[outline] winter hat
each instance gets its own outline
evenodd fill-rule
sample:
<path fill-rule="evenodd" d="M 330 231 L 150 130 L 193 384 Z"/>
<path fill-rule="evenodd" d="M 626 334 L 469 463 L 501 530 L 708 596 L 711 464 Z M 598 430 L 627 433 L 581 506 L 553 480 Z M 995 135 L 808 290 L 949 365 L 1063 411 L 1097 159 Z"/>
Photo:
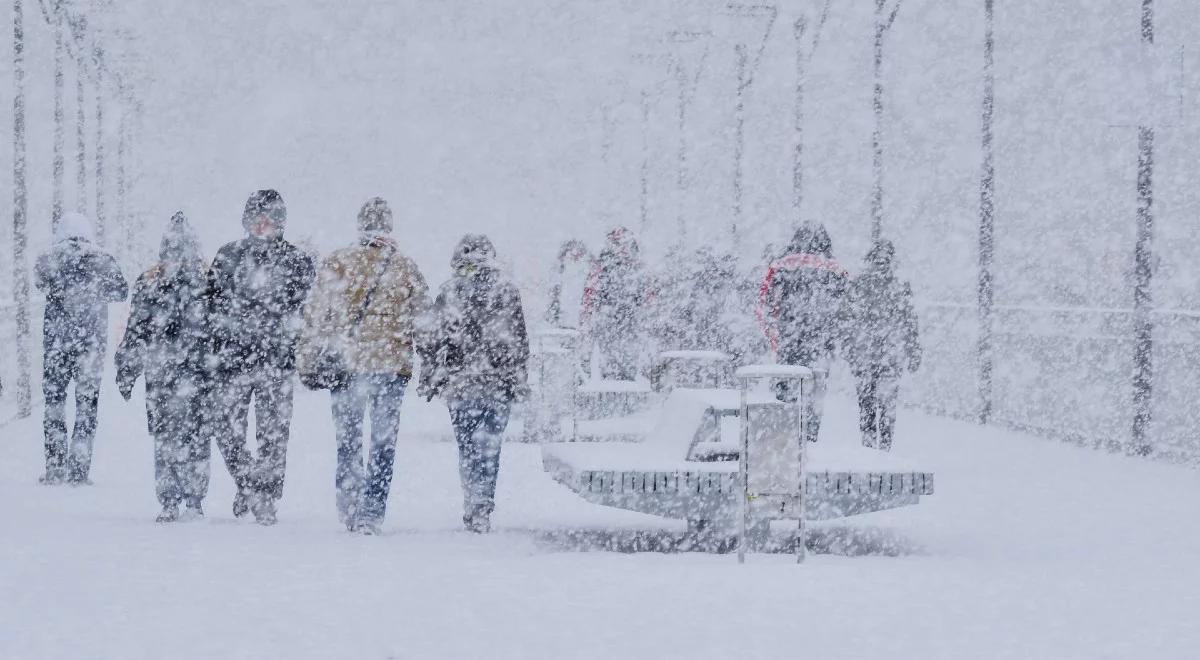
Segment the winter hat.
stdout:
<path fill-rule="evenodd" d="M 811 241 L 808 250 L 809 254 L 816 254 L 828 258 L 833 258 L 832 243 L 831 238 L 823 225 L 817 224 L 814 228 Z"/>
<path fill-rule="evenodd" d="M 480 234 L 467 234 L 460 240 L 453 253 L 451 264 L 453 271 L 458 272 L 466 268 L 477 268 L 490 266 L 496 254 L 495 248 L 487 236 Z"/>
<path fill-rule="evenodd" d="M 866 259 L 868 266 L 873 269 L 891 271 L 894 265 L 895 251 L 893 243 L 885 239 L 879 239 L 872 247 L 868 253 Z"/>
<path fill-rule="evenodd" d="M 251 233 L 255 233 L 255 226 L 261 216 L 268 218 L 271 226 L 279 233 L 283 232 L 286 226 L 287 212 L 283 199 L 279 192 L 273 189 L 258 190 L 250 195 L 246 203 L 242 220 L 244 228 Z"/>
<path fill-rule="evenodd" d="M 73 238 L 81 239 L 87 241 L 95 241 L 94 227 L 90 219 L 82 213 L 76 212 L 66 212 L 61 217 L 54 231 L 55 242 L 61 242 Z"/>
<path fill-rule="evenodd" d="M 168 222 L 160 244 L 160 261 L 164 264 L 172 266 L 181 266 L 202 261 L 199 240 L 197 235 L 184 214 L 180 211 L 174 214 Z"/>
<path fill-rule="evenodd" d="M 393 229 L 393 214 L 387 202 L 378 196 L 366 201 L 357 215 L 358 229 L 360 233 L 391 233 Z"/>

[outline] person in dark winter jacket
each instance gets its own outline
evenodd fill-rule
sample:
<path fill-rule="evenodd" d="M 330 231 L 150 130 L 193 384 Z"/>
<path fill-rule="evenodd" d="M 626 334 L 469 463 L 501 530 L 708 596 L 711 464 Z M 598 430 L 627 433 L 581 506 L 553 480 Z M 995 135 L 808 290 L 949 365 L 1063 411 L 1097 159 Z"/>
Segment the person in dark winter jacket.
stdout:
<path fill-rule="evenodd" d="M 294 391 L 295 349 L 301 325 L 301 308 L 316 274 L 311 258 L 283 238 L 287 215 L 282 197 L 275 190 L 260 190 L 247 199 L 242 221 L 249 236 L 221 247 L 208 273 L 209 320 L 214 351 L 208 365 L 213 379 L 211 428 L 238 489 L 232 510 L 239 518 L 251 511 L 262 525 L 275 523 L 277 501 L 282 495 Z M 252 401 L 255 408 L 258 446 L 257 457 L 248 449 L 246 440 L 248 412 Z"/>
<path fill-rule="evenodd" d="M 464 498 L 464 523 L 467 529 L 480 534 L 489 530 L 499 466 L 502 434 L 506 428 L 512 403 L 526 394 L 529 345 L 518 287 L 501 274 L 495 263 L 495 249 L 485 235 L 467 235 L 460 241 L 452 257 L 453 277 L 442 285 L 433 307 L 431 323 L 423 352 L 421 395 L 430 398 L 440 395 L 447 401 L 458 444 L 460 473 Z"/>
<path fill-rule="evenodd" d="M 898 279 L 895 272 L 895 251 L 891 241 L 879 240 L 866 257 L 866 269 L 852 281 L 842 305 L 841 316 L 845 334 L 843 353 L 856 379 L 860 411 L 860 426 L 865 446 L 889 450 L 892 444 L 900 377 L 904 370 L 914 372 L 919 368 L 921 356 L 917 320 L 912 305 L 910 284 Z"/>
<path fill-rule="evenodd" d="M 210 440 L 201 432 L 206 382 L 204 371 L 207 336 L 205 307 L 206 269 L 198 239 L 182 212 L 174 214 L 162 239 L 158 263 L 137 279 L 124 337 L 115 355 L 118 390 L 129 401 L 136 379 L 145 375 L 148 427 L 154 443 L 156 491 L 162 510 L 157 521 L 166 522 L 203 517 L 202 501 L 207 492 L 209 480 Z"/>
<path fill-rule="evenodd" d="M 56 228 L 54 245 L 50 251 L 39 256 L 35 266 L 36 286 L 46 297 L 43 333 L 44 359 L 43 365 L 44 423 L 46 471 L 40 481 L 46 484 L 67 483 L 88 484 L 98 415 L 99 391 L 107 342 L 107 305 L 126 299 L 128 286 L 114 258 L 94 244 L 91 221 L 80 213 L 65 213 Z M 75 385 L 75 417 L 73 431 L 68 444 L 66 413 L 67 391 L 73 381 Z"/>
<path fill-rule="evenodd" d="M 815 373 L 814 390 L 809 400 L 808 422 L 809 440 L 815 441 L 819 434 L 827 376 L 837 344 L 840 305 L 847 286 L 847 273 L 833 257 L 832 243 L 824 227 L 818 224 L 805 224 L 797 230 L 784 256 L 771 263 L 760 290 L 759 318 L 781 364 L 809 366 Z M 792 398 L 794 394 L 781 392 L 782 398 Z"/>
<path fill-rule="evenodd" d="M 412 373 L 415 338 L 419 318 L 425 313 L 428 300 L 427 284 L 414 262 L 399 251 L 399 247 L 389 236 L 393 228 L 392 210 L 384 200 L 375 198 L 365 203 L 358 215 L 359 241 L 334 253 L 324 261 L 319 278 L 305 305 L 306 324 L 298 354 L 299 373 L 306 382 L 312 382 L 306 375 L 321 369 L 320 355 L 336 350 L 349 378 L 332 389 L 332 406 L 337 438 L 336 501 L 340 519 L 348 530 L 370 535 L 379 533 L 392 478 L 401 404 Z M 369 407 L 371 422 L 370 449 L 365 466 L 362 441 L 364 417 Z"/>
<path fill-rule="evenodd" d="M 642 332 L 642 307 L 646 300 L 647 284 L 637 242 L 632 232 L 620 226 L 609 233 L 607 244 L 596 260 L 585 291 L 584 306 L 584 323 L 601 354 L 601 378 L 616 380 L 634 380 L 639 372 L 639 349 Z"/>

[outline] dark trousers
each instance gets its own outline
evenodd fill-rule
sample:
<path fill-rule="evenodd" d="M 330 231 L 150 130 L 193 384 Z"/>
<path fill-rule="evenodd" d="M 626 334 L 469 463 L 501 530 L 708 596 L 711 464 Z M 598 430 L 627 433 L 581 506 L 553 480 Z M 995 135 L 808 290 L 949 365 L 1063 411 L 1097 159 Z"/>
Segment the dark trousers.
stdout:
<path fill-rule="evenodd" d="M 206 399 L 200 390 L 199 384 L 192 380 L 167 376 L 162 378 L 148 378 L 146 399 L 148 427 L 154 442 L 156 493 L 162 506 L 178 506 L 181 502 L 197 508 L 207 493 L 210 474 L 210 443 L 207 435 L 202 434 L 201 422 Z"/>
<path fill-rule="evenodd" d="M 104 348 L 100 343 L 88 343 L 69 345 L 47 344 L 44 351 L 43 375 L 45 460 L 48 476 L 65 471 L 67 479 L 76 482 L 87 481 L 92 461 L 94 440 L 97 426 L 98 406 Z M 75 386 L 75 415 L 73 431 L 68 442 L 66 403 L 69 387 L 73 381 Z"/>
<path fill-rule="evenodd" d="M 345 523 L 357 520 L 378 523 L 383 520 L 393 475 L 395 452 L 402 400 L 410 377 L 397 374 L 355 375 L 348 386 L 334 391 L 331 396 L 337 443 L 337 466 L 335 477 L 339 517 Z M 370 448 L 364 467 L 363 428 L 368 406 L 370 410 L 371 431 Z"/>
<path fill-rule="evenodd" d="M 464 501 L 464 519 L 470 519 L 480 515 L 486 516 L 493 511 L 496 486 L 498 476 L 502 437 L 508 422 L 511 405 L 507 402 L 482 399 L 451 399 L 448 404 L 459 450 L 459 469 Z"/>
<path fill-rule="evenodd" d="M 286 455 L 293 409 L 294 371 L 261 367 L 251 372 L 222 377 L 221 382 L 213 384 L 210 412 L 213 416 L 213 431 L 228 469 L 240 492 L 263 494 L 276 501 L 282 497 L 286 464 Z M 249 409 L 254 404 L 258 452 L 252 453 L 247 446 L 247 429 Z"/>
<path fill-rule="evenodd" d="M 893 437 L 899 388 L 899 374 L 895 369 L 881 368 L 870 368 L 861 372 L 856 372 L 858 398 L 860 410 L 860 429 L 862 433 L 864 446 L 875 447 L 887 451 L 891 448 Z"/>

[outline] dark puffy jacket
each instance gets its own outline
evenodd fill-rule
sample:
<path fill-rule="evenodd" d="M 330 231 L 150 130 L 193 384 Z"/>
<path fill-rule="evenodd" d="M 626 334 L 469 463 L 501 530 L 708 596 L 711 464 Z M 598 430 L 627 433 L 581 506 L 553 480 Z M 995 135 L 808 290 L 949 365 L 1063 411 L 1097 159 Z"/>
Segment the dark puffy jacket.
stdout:
<path fill-rule="evenodd" d="M 205 358 L 208 348 L 207 318 L 205 297 L 207 286 L 205 267 L 200 255 L 198 242 L 182 214 L 175 214 L 161 245 L 159 263 L 139 277 L 135 285 L 126 330 L 115 356 L 118 383 L 130 387 L 144 373 L 149 385 L 163 385 L 185 381 L 198 382 L 203 375 Z"/>
<path fill-rule="evenodd" d="M 782 363 L 812 365 L 832 357 L 839 335 L 838 316 L 848 277 L 845 271 L 832 256 L 831 242 L 823 227 L 802 226 L 789 246 L 788 253 L 771 264 L 761 288 L 759 316 Z"/>
<path fill-rule="evenodd" d="M 423 351 L 422 390 L 426 395 L 440 394 L 450 399 L 486 399 L 509 402 L 523 395 L 527 386 L 528 338 L 519 291 L 491 262 L 495 251 L 485 236 L 467 236 L 460 243 L 452 263 L 456 275 L 441 286 L 433 306 L 431 324 Z"/>
<path fill-rule="evenodd" d="M 46 345 L 66 349 L 105 346 L 107 338 L 107 304 L 124 300 L 128 294 L 128 285 L 114 258 L 82 237 L 72 237 L 58 242 L 51 251 L 39 256 L 35 268 L 35 285 L 46 297 L 43 333 Z"/>
<path fill-rule="evenodd" d="M 879 241 L 868 256 L 867 269 L 852 281 L 842 306 L 841 317 L 844 330 L 843 354 L 855 374 L 881 370 L 898 373 L 904 369 L 914 371 L 919 367 L 921 356 L 918 334 L 918 323 L 911 301 L 912 295 L 910 285 L 896 277 L 894 270 L 894 250 L 889 241 Z"/>
<path fill-rule="evenodd" d="M 213 335 L 216 368 L 224 373 L 242 373 L 265 367 L 287 370 L 294 368 L 296 345 L 302 325 L 301 309 L 315 276 L 314 264 L 308 255 L 281 237 L 265 239 L 250 237 L 226 245 L 220 249 L 208 273 L 208 292 L 210 308 L 210 324 Z"/>

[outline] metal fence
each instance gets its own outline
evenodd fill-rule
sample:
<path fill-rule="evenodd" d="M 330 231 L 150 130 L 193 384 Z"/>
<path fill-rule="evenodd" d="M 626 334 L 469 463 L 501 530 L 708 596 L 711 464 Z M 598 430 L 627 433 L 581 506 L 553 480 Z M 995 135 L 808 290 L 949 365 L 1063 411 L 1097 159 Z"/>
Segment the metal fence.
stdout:
<path fill-rule="evenodd" d="M 1129 449 L 1133 431 L 1134 320 L 1132 310 L 1114 309 L 995 306 L 993 313 L 993 374 L 991 423 L 1056 437 L 1084 445 L 1119 450 Z M 1153 312 L 1154 336 L 1151 417 L 1147 440 L 1154 456 L 1200 463 L 1200 400 L 1200 313 L 1173 310 Z M 974 305 L 924 304 L 919 306 L 924 359 L 921 371 L 914 378 L 906 394 L 907 402 L 935 413 L 975 420 L 981 407 L 977 345 L 979 333 L 978 311 Z"/>

